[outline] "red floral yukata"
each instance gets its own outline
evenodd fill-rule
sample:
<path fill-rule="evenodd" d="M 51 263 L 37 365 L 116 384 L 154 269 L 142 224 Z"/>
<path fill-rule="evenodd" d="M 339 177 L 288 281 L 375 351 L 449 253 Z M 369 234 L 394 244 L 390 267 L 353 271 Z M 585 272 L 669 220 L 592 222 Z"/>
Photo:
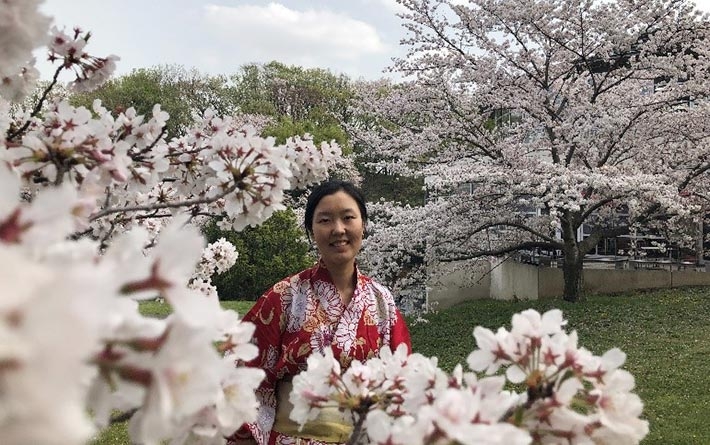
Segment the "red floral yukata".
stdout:
<path fill-rule="evenodd" d="M 265 369 L 266 377 L 257 391 L 257 396 L 260 401 L 257 422 L 243 426 L 233 437 L 245 436 L 250 432 L 260 445 L 295 444 L 297 439 L 272 430 L 275 418 L 276 404 L 275 387 L 279 381 L 290 378 L 306 368 L 307 357 L 314 351 L 322 352 L 326 347 L 331 347 L 342 368 L 347 368 L 353 360 L 364 361 L 377 355 L 383 344 L 393 349 L 404 342 L 411 353 L 411 342 L 409 332 L 389 290 L 360 272 L 356 265 L 357 283 L 351 300 L 346 308 L 324 264 L 320 261 L 316 266 L 280 281 L 262 296 L 243 319 L 255 323 L 256 328 L 253 340 L 259 349 L 259 356 L 248 365 Z M 315 445 L 323 443 L 313 439 L 300 438 L 297 443 Z"/>

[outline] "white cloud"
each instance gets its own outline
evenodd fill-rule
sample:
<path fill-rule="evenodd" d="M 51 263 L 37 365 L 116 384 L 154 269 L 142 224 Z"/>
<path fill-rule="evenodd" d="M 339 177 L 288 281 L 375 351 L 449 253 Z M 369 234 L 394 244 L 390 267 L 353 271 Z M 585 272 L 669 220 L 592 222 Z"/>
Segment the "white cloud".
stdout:
<path fill-rule="evenodd" d="M 401 4 L 395 0 L 373 0 L 380 4 L 390 11 L 397 13 L 403 13 L 409 10 Z"/>
<path fill-rule="evenodd" d="M 265 6 L 245 5 L 230 7 L 211 4 L 204 7 L 204 17 L 208 26 L 224 45 L 233 45 L 241 54 L 241 58 L 249 58 L 255 61 L 264 62 L 262 55 L 267 59 L 308 66 L 330 66 L 354 63 L 370 56 L 381 56 L 389 51 L 373 26 L 362 21 L 354 19 L 344 14 L 321 10 L 296 11 L 278 3 L 271 3 Z"/>

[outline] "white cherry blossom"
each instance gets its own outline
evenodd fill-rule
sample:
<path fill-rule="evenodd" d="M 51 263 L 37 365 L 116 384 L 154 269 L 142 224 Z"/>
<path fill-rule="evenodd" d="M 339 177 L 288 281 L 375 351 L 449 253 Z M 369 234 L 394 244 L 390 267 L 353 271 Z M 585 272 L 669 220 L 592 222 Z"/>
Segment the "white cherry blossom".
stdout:
<path fill-rule="evenodd" d="M 320 356 L 309 363 L 309 368 L 296 377 L 290 399 L 296 405 L 291 418 L 302 424 L 315 416 L 321 407 L 333 404 L 363 417 L 355 424 L 361 443 L 395 444 L 400 443 L 436 444 L 453 442 L 464 444 L 505 444 L 556 443 L 592 444 L 639 443 L 648 432 L 648 422 L 641 419 L 643 403 L 633 391 L 633 376 L 619 368 L 625 357 L 618 349 L 612 349 L 599 358 L 576 345 L 576 334 L 565 332 L 566 321 L 559 310 L 555 309 L 542 314 L 530 309 L 513 315 L 511 331 L 501 327 L 496 334 L 482 327 L 474 329 L 478 346 L 469 357 L 469 364 L 477 371 L 496 375 L 479 378 L 457 366 L 451 376 L 438 368 L 436 358 L 427 358 L 415 353 L 408 356 L 403 348 L 392 353 L 385 348 L 380 355 L 363 363 L 356 362 L 339 375 L 335 359 Z M 523 383 L 525 391 L 519 394 L 504 389 L 507 383 Z"/>

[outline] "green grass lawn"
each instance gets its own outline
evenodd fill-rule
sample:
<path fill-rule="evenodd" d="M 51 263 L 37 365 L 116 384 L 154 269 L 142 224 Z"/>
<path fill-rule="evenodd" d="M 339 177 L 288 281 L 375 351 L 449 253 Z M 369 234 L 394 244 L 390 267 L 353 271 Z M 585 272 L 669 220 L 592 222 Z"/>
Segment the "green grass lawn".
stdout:
<path fill-rule="evenodd" d="M 473 327 L 479 325 L 495 330 L 500 326 L 510 327 L 510 320 L 513 314 L 530 307 L 542 312 L 554 308 L 560 308 L 569 321 L 568 328 L 577 330 L 580 344 L 598 355 L 613 347 L 619 347 L 628 355 L 625 366 L 636 378 L 637 392 L 645 403 L 644 417 L 650 421 L 650 433 L 642 443 L 646 445 L 677 444 L 682 445 L 710 445 L 710 376 L 710 289 L 689 288 L 681 290 L 667 290 L 638 293 L 620 296 L 595 296 L 575 304 L 552 300 L 506 302 L 486 300 L 468 302 L 426 317 L 430 323 L 411 326 L 414 350 L 423 354 L 439 356 L 439 366 L 450 371 L 458 362 L 465 364 L 465 359 L 474 346 Z"/>
<path fill-rule="evenodd" d="M 169 304 L 152 301 L 145 301 L 140 304 L 139 308 L 141 313 L 146 316 L 151 316 L 161 318 L 165 318 L 171 311 Z M 241 317 L 253 306 L 254 302 L 252 301 L 222 301 L 222 308 L 235 310 Z"/>
<path fill-rule="evenodd" d="M 689 288 L 681 290 L 666 290 L 614 296 L 594 296 L 574 305 L 560 300 L 521 301 L 509 302 L 486 300 L 471 301 L 427 316 L 428 322 L 410 326 L 414 351 L 430 356 L 437 356 L 441 367 L 449 371 L 458 363 L 465 364 L 466 357 L 474 349 L 473 328 L 477 325 L 495 329 L 500 326 L 510 327 L 510 319 L 514 313 L 531 307 L 541 312 L 554 308 L 560 308 L 569 321 L 568 328 L 578 330 L 580 344 L 596 354 L 600 354 L 613 347 L 620 347 L 628 356 L 625 368 L 636 376 L 637 390 L 645 405 L 645 417 L 650 421 L 650 435 L 643 441 L 644 445 L 677 444 L 681 445 L 710 444 L 710 393 L 710 289 Z M 115 425 L 94 441 L 96 445 L 115 445 L 128 443 L 124 425 Z M 151 302 L 141 304 L 144 315 L 167 316 L 169 306 Z M 253 302 L 225 302 L 223 306 L 245 313 Z"/>

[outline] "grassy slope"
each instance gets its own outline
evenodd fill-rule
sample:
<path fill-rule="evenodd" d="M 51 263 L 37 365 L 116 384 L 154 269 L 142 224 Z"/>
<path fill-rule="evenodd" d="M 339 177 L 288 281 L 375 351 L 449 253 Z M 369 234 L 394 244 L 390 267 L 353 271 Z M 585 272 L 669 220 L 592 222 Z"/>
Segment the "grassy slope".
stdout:
<path fill-rule="evenodd" d="M 619 296 L 596 296 L 576 305 L 555 300 L 505 302 L 484 300 L 468 302 L 442 312 L 428 316 L 429 323 L 411 326 L 415 352 L 438 356 L 442 367 L 450 371 L 456 363 L 463 363 L 475 344 L 472 335 L 473 326 L 480 325 L 494 329 L 500 326 L 510 327 L 510 319 L 514 313 L 527 308 L 535 308 L 541 312 L 555 307 L 561 309 L 569 321 L 568 328 L 578 330 L 580 344 L 598 355 L 613 347 L 620 347 L 628 356 L 625 366 L 636 378 L 637 390 L 645 404 L 645 416 L 650 422 L 651 432 L 642 444 L 710 444 L 710 423 L 706 421 L 710 406 L 710 379 L 707 372 L 710 367 L 710 289 L 667 290 Z"/>
<path fill-rule="evenodd" d="M 619 296 L 596 296 L 575 305 L 556 300 L 506 302 L 487 300 L 471 301 L 426 317 L 430 322 L 411 326 L 414 350 L 423 354 L 439 357 L 439 365 L 450 371 L 457 363 L 463 363 L 474 347 L 473 326 L 480 325 L 494 329 L 500 326 L 510 327 L 510 319 L 514 313 L 530 307 L 542 312 L 552 308 L 561 308 L 569 322 L 569 328 L 578 330 L 580 344 L 598 355 L 613 347 L 620 347 L 628 356 L 625 367 L 637 378 L 637 391 L 645 403 L 645 415 L 651 424 L 651 432 L 643 445 L 678 444 L 710 444 L 710 422 L 706 421 L 710 408 L 710 379 L 707 374 L 710 367 L 710 289 L 667 290 Z M 101 435 L 96 444 L 115 445 L 128 443 L 123 425 L 116 425 Z M 167 316 L 168 306 L 155 303 L 144 303 L 141 307 L 143 313 L 158 316 Z M 224 302 L 225 306 L 244 314 L 252 302 Z"/>

